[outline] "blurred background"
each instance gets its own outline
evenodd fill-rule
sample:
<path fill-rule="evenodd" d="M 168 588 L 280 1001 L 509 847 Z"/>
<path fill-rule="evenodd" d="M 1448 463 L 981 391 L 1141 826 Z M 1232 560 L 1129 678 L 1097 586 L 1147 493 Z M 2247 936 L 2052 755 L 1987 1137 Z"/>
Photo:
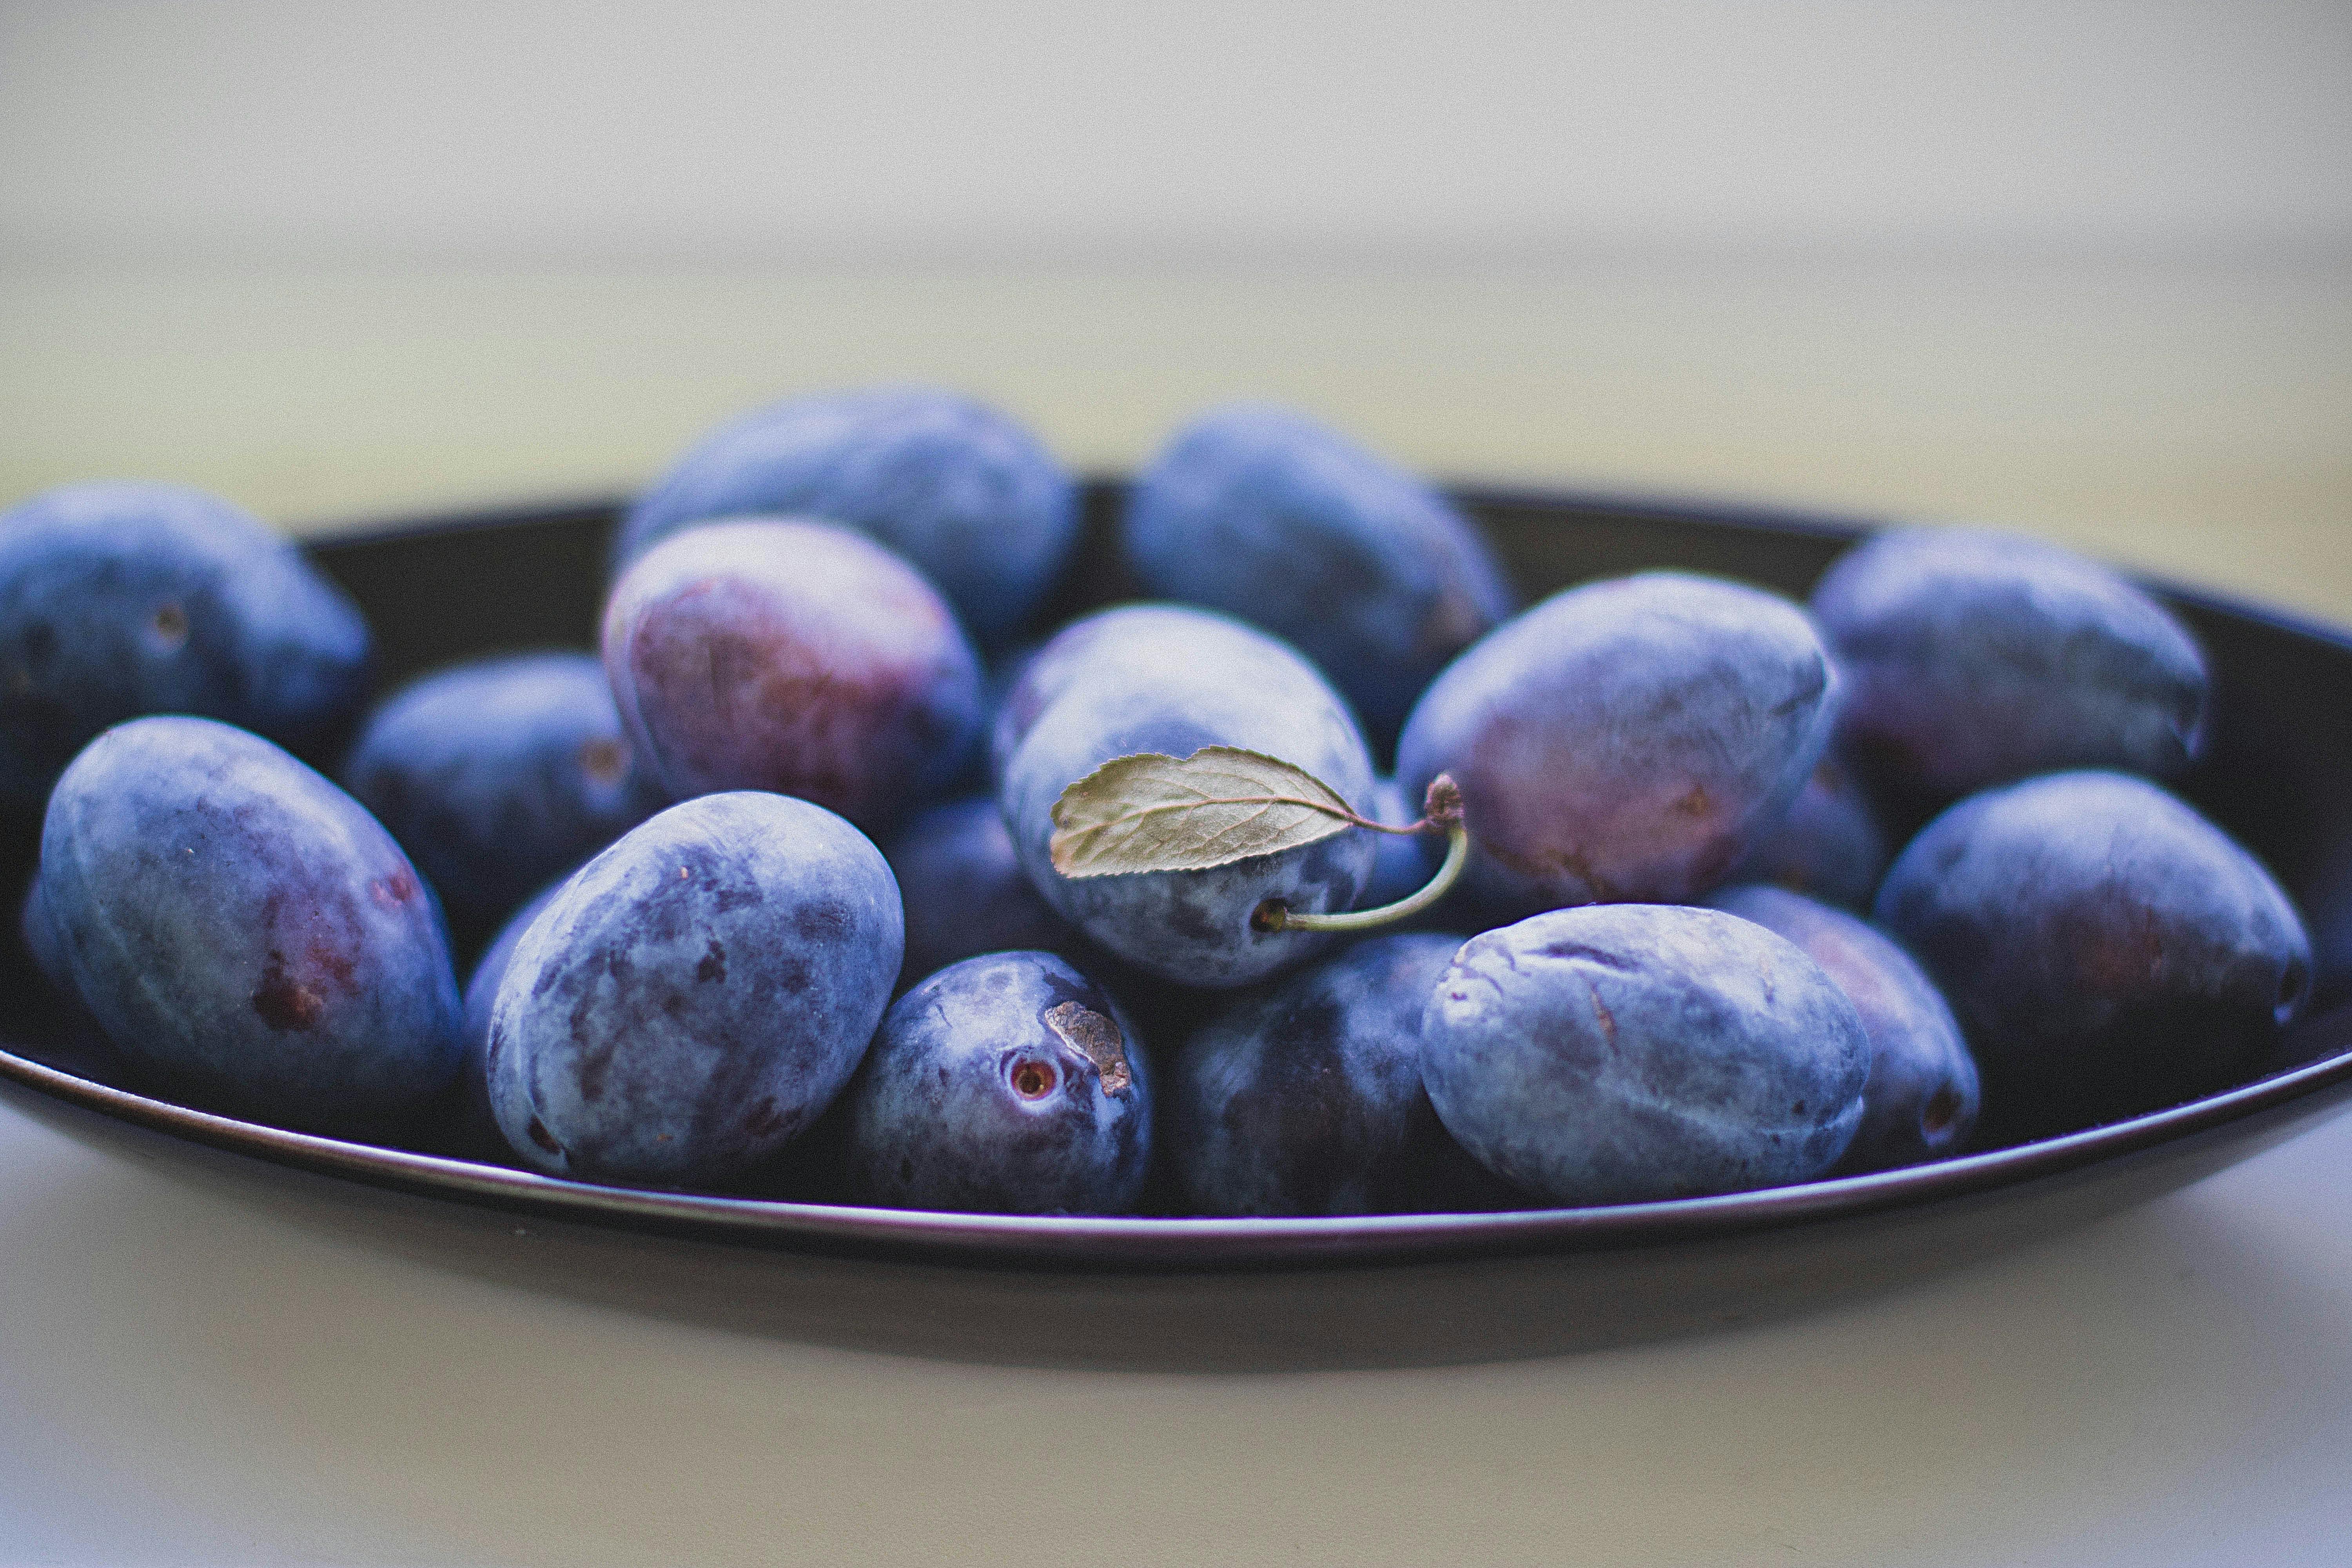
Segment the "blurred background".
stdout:
<path fill-rule="evenodd" d="M 2156 570 L 2352 616 L 2352 6 L 2336 3 L 1748 4 L 971 4 L 341 6 L 0 0 L 0 502 L 66 479 L 129 474 L 195 482 L 298 529 L 636 487 L 709 423 L 782 393 L 888 379 L 948 383 L 1006 405 L 1085 469 L 1131 468 L 1192 409 L 1236 395 L 1291 400 L 1438 475 L 1606 486 L 2016 524 Z"/>

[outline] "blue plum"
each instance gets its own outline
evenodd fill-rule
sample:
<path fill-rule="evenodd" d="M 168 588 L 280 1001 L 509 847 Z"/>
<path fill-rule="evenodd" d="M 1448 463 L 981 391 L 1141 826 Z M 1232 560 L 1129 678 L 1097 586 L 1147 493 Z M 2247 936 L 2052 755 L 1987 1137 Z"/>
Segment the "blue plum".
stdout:
<path fill-rule="evenodd" d="M 982 659 L 979 682 L 980 742 L 971 746 L 961 772 L 931 793 L 929 799 L 939 804 L 968 795 L 994 793 L 998 777 L 994 743 L 996 721 L 1006 700 L 1043 643 L 1032 640 Z"/>
<path fill-rule="evenodd" d="M 1509 614 L 1513 605 L 1500 567 L 1470 521 L 1427 485 L 1298 412 L 1263 405 L 1234 405 L 1209 411 L 1177 434 L 1137 482 L 1121 521 L 1121 542 L 1129 565 L 1150 595 L 1223 610 L 1290 642 L 1334 679 L 1379 749 L 1389 747 L 1418 694 L 1451 658 Z"/>
<path fill-rule="evenodd" d="M 1422 1022 L 1432 990 L 1463 943 L 1452 934 L 1401 934 L 1369 939 L 1224 1005 L 1195 1032 L 1167 1073 L 1165 1151 L 1190 1211 L 1223 1215 L 1342 1215 L 1431 1209 L 1455 1200 L 1435 1177 L 1464 1158 L 1432 1110 L 1422 1079 Z"/>
<path fill-rule="evenodd" d="M 547 884 L 518 908 L 501 926 L 478 960 L 463 991 L 463 1018 L 468 1050 L 478 1070 L 487 1055 L 491 1013 L 502 978 L 523 935 L 569 880 L 568 874 Z"/>
<path fill-rule="evenodd" d="M 37 973 L 59 992 L 69 993 L 72 987 L 71 974 L 56 929 L 50 919 L 37 878 L 26 889 L 20 909 L 19 933 L 23 947 Z"/>
<path fill-rule="evenodd" d="M 517 942 L 495 996 L 485 1063 L 490 1106 L 509 1143 L 528 1164 L 553 1174 L 673 1188 L 720 1185 L 774 1156 L 825 1109 L 856 1068 L 885 1008 L 902 958 L 902 918 L 897 889 L 880 852 L 848 822 L 809 802 L 761 792 L 727 792 L 689 799 L 648 819 L 577 871 Z"/>
<path fill-rule="evenodd" d="M 0 991 L 24 1005 L 16 1019 L 21 1039 L 43 1061 L 80 1076 L 135 1088 L 143 1075 L 125 1064 L 79 1001 L 61 942 L 35 879 L 26 885 L 20 907 L 19 934 L 22 950 L 0 956 Z"/>
<path fill-rule="evenodd" d="M 820 522 L 769 519 L 706 524 L 670 536 L 638 558 L 612 590 L 604 622 L 604 661 L 631 744 L 675 799 L 729 790 L 767 790 L 809 798 L 866 829 L 880 829 L 961 773 L 982 721 L 977 658 L 944 602 L 905 562 L 862 536 Z"/>
<path fill-rule="evenodd" d="M 130 721 L 93 740 L 59 777 L 44 821 L 38 896 L 55 938 L 51 960 L 69 976 L 73 992 L 121 1053 L 174 1093 L 235 1113 L 331 1132 L 388 1127 L 453 1079 L 461 1053 L 459 1000 L 439 911 L 404 855 L 373 818 L 333 784 L 268 741 L 215 721 L 169 715 Z"/>
<path fill-rule="evenodd" d="M 477 961 L 462 992 L 464 1057 L 457 1077 L 457 1095 L 454 1112 L 456 1142 L 467 1152 L 502 1158 L 509 1148 L 491 1110 L 487 1079 L 487 1058 L 492 1011 L 500 984 L 520 940 L 569 879 L 564 876 L 541 888 L 505 921 Z"/>
<path fill-rule="evenodd" d="M 1078 515 L 1075 485 L 1048 451 L 1025 429 L 1002 414 L 954 394 L 916 387 L 887 387 L 797 397 L 759 409 L 711 434 L 689 451 L 635 504 L 625 521 L 617 550 L 624 563 L 688 524 L 751 513 L 816 516 L 869 534 L 912 562 L 939 588 L 977 641 L 994 647 L 1015 635 L 1054 584 L 1077 539 Z"/>
<path fill-rule="evenodd" d="M 2327 834 L 2315 853 L 2311 855 L 2300 871 L 2301 910 L 2314 947 L 2315 978 L 2315 1007 L 2328 1006 L 2352 994 L 2352 820 L 2342 820 Z"/>
<path fill-rule="evenodd" d="M 1872 1059 L 1861 1126 L 1838 1168 L 1842 1173 L 1889 1169 L 1949 1157 L 1966 1147 L 1981 1107 L 1979 1073 L 1948 1004 L 1918 965 L 1896 945 L 1864 921 L 1779 886 L 1747 885 L 1719 890 L 1709 905 L 1760 925 L 1795 944 L 1823 969 L 1853 1003 L 1871 1043 Z"/>
<path fill-rule="evenodd" d="M 1816 587 L 1811 605 L 1846 683 L 1837 740 L 1880 789 L 1912 809 L 1932 809 L 1960 795 L 2032 774 L 2065 769 L 2110 768 L 2167 777 L 2181 772 L 2199 749 L 2209 680 L 2199 645 L 2165 608 L 2108 568 L 2049 544 L 1982 529 L 1926 528 L 1886 531 L 1842 556 Z"/>
<path fill-rule="evenodd" d="M 1613 1204 L 1722 1193 L 1810 1180 L 1830 1169 L 1844 1152 L 1862 1120 L 1872 1048 L 1853 1003 L 1821 967 L 1790 942 L 1755 924 L 1712 910 L 1627 903 L 1552 910 L 1471 939 L 1435 985 L 1423 1024 L 1423 1081 L 1441 1121 L 1471 1153 L 1498 1175 L 1564 1205 Z"/>
<path fill-rule="evenodd" d="M 845 1098 L 847 1169 L 863 1197 L 888 1206 L 1042 1214 L 1116 1214 L 1132 1211 L 1143 1190 L 1151 1150 L 1150 1075 L 1143 1044 L 1114 998 L 1061 958 L 1040 951 L 986 953 L 939 970 L 893 1005 Z"/>
<path fill-rule="evenodd" d="M 1100 678 L 1110 665 L 1134 670 L 1133 679 L 1181 665 L 1204 632 L 1202 613 L 1187 606 L 1141 604 L 1122 605 L 1072 621 L 1019 661 L 992 711 L 990 727 L 990 773 L 1001 784 L 1013 756 L 1039 717 L 1079 676 Z"/>
<path fill-rule="evenodd" d="M 2086 770 L 2043 776 L 1969 797 L 1934 819 L 1899 856 L 1878 893 L 1874 916 L 1940 983 L 1984 1074 L 1984 1143 L 2011 1142 L 2126 1117 L 2216 1090 L 2245 1073 L 2308 998 L 2313 971 L 2310 942 L 2295 910 L 2265 868 L 2216 827 L 2159 787 L 2133 775 Z"/>
<path fill-rule="evenodd" d="M 1784 887 L 1826 902 L 1852 909 L 1866 909 L 1891 859 L 1891 849 L 1874 807 L 1849 769 L 1832 754 L 1823 757 L 1777 825 L 1766 830 L 1726 876 L 1728 883 L 1764 882 Z"/>
<path fill-rule="evenodd" d="M 345 766 L 346 786 L 398 839 L 440 897 L 454 925 L 473 931 L 502 919 L 550 879 L 600 849 L 667 802 L 646 771 L 635 766 L 602 663 L 587 654 L 552 652 L 482 659 L 448 668 L 411 684 L 372 714 Z"/>
<path fill-rule="evenodd" d="M 980 796 L 933 806 L 917 815 L 884 849 L 899 886 L 905 910 L 906 943 L 901 982 L 908 985 L 957 961 L 991 952 L 1035 949 L 1076 958 L 1083 945 L 1076 931 L 1049 907 L 1023 870 L 994 797 Z"/>
<path fill-rule="evenodd" d="M 1751 845 L 1780 818 L 1820 758 L 1827 741 L 1832 672 L 1814 630 L 1795 605 L 1761 590 L 1687 574 L 1655 573 L 1588 584 L 1555 595 L 1494 631 L 1453 662 L 1417 703 L 1400 743 L 1398 778 L 1412 800 L 1442 772 L 1458 784 L 1475 848 L 1467 878 L 1474 893 L 1499 918 L 1590 901 L 1685 901 L 1718 884 Z"/>
<path fill-rule="evenodd" d="M 1369 879 L 1376 835 L 1352 829 L 1301 847 L 1205 870 L 1140 873 L 1073 879 L 1054 869 L 1049 852 L 1053 806 L 1066 788 L 1113 757 L 1150 752 L 1182 758 L 1212 743 L 1254 750 L 1304 768 L 1362 809 L 1374 778 L 1364 742 L 1344 703 L 1307 661 L 1274 638 L 1218 615 L 1182 607 L 1147 605 L 1106 610 L 1065 630 L 1032 664 L 1033 677 L 1051 676 L 1050 700 L 1034 711 L 1005 766 L 1000 798 L 1023 867 L 1050 906 L 1093 941 L 1149 973 L 1192 986 L 1228 987 L 1260 979 L 1310 954 L 1328 940 L 1313 932 L 1258 931 L 1251 918 L 1265 900 L 1279 898 L 1293 910 L 1323 911 L 1351 909 Z M 1056 651 L 1073 644 L 1087 650 L 1083 659 L 1063 661 Z"/>
<path fill-rule="evenodd" d="M 37 814 L 54 779 L 79 750 L 108 726 L 144 713 L 176 712 L 219 718 L 301 751 L 323 745 L 356 713 L 369 681 L 369 631 L 355 607 L 288 542 L 236 506 L 183 487 L 129 482 L 77 484 L 48 490 L 0 513 L 0 811 Z"/>

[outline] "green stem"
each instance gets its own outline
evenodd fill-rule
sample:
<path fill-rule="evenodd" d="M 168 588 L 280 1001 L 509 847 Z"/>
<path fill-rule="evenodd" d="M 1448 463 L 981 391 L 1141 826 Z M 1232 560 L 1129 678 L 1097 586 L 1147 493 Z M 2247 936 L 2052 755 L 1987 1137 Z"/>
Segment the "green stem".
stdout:
<path fill-rule="evenodd" d="M 1347 932 L 1374 929 L 1410 918 L 1434 904 L 1451 889 L 1466 862 L 1470 843 L 1466 827 L 1458 816 L 1447 824 L 1448 846 L 1445 858 L 1431 881 L 1407 898 L 1379 909 L 1337 913 L 1294 912 L 1279 900 L 1269 900 L 1254 913 L 1252 923 L 1267 931 L 1293 931 Z"/>

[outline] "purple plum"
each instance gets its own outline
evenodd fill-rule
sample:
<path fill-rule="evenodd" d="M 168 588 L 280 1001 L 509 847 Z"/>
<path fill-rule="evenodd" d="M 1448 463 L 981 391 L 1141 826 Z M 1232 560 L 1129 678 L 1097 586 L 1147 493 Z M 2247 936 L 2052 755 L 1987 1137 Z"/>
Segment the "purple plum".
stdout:
<path fill-rule="evenodd" d="M 712 433 L 690 450 L 634 505 L 623 525 L 617 553 L 625 564 L 671 534 L 695 523 L 745 515 L 800 515 L 820 518 L 869 535 L 912 563 L 942 594 L 977 641 L 995 647 L 1013 637 L 1055 582 L 1078 536 L 1076 493 L 1071 479 L 1037 439 L 1010 417 L 962 396 L 920 387 L 882 387 L 792 398 L 754 411 Z"/>
<path fill-rule="evenodd" d="M 45 817 L 37 899 L 49 924 L 48 959 L 122 1057 L 176 1095 L 239 1115 L 331 1132 L 373 1132 L 390 1127 L 453 1079 L 461 1055 L 459 999 L 441 918 L 431 895 L 393 838 L 345 793 L 269 742 L 214 720 L 159 715 L 119 724 L 90 742 L 59 778 Z"/>
<path fill-rule="evenodd" d="M 1617 1204 L 1723 1193 L 1812 1180 L 1834 1166 L 1860 1127 L 1872 1048 L 1853 1003 L 1822 969 L 1791 943 L 1756 924 L 1713 910 L 1622 903 L 1552 910 L 1471 939 L 1435 985 L 1423 1024 L 1423 1081 L 1442 1122 L 1476 1159 L 1498 1175 L 1563 1205 Z"/>
<path fill-rule="evenodd" d="M 1822 755 L 1827 741 L 1832 668 L 1810 622 L 1793 604 L 1759 589 L 1681 574 L 1652 573 L 1558 593 L 1488 635 L 1449 666 L 1417 703 L 1400 743 L 1398 778 L 1411 801 L 1443 772 L 1459 785 L 1475 848 L 1468 877 L 1476 896 L 1499 918 L 1584 902 L 1684 901 L 1706 893 L 1784 813 Z"/>
<path fill-rule="evenodd" d="M 1871 1043 L 1872 1059 L 1861 1127 L 1838 1168 L 1841 1173 L 1888 1169 L 1948 1157 L 1966 1148 L 1982 1104 L 1979 1070 L 1948 1004 L 1919 966 L 1886 936 L 1850 914 L 1780 887 L 1748 885 L 1719 890 L 1709 906 L 1759 924 L 1796 945 L 1822 968 L 1853 1003 Z"/>
<path fill-rule="evenodd" d="M 2198 643 L 2168 611 L 2112 570 L 2051 544 L 1982 529 L 1916 528 L 1884 532 L 1841 557 L 1817 586 L 1811 605 L 1846 683 L 1836 742 L 1885 794 L 1916 813 L 1932 810 L 1961 795 L 2035 773 L 2082 768 L 2116 769 L 2169 778 L 2187 766 L 2200 747 L 2209 679 Z"/>
<path fill-rule="evenodd" d="M 614 587 L 604 619 L 604 660 L 630 742 L 675 799 L 729 790 L 761 789 L 809 798 L 865 828 L 887 828 L 907 809 L 961 773 L 982 721 L 977 659 L 944 602 L 907 563 L 862 536 L 816 521 L 760 519 L 707 524 L 671 535 L 639 557 Z"/>
<path fill-rule="evenodd" d="M 1995 1146 L 2114 1121 L 2215 1091 L 2247 1073 L 2308 999 L 2313 950 L 2296 910 L 2263 865 L 2192 809 L 2146 779 L 2084 770 L 2043 776 L 1969 796 L 1934 819 L 1899 856 L 1878 893 L 1874 916 L 1940 984 L 1983 1069 L 1985 1145 Z"/>
<path fill-rule="evenodd" d="M 1502 570 L 1474 525 L 1433 489 L 1301 413 L 1245 403 L 1211 410 L 1177 433 L 1137 482 L 1122 519 L 1120 542 L 1148 595 L 1221 610 L 1284 638 L 1315 662 L 1348 698 L 1376 747 L 1385 752 L 1419 693 L 1448 661 L 1512 611 Z"/>
<path fill-rule="evenodd" d="M 517 942 L 493 1003 L 485 1068 L 491 1110 L 509 1143 L 527 1163 L 549 1173 L 674 1189 L 723 1185 L 772 1159 L 825 1109 L 855 1069 L 882 1015 L 902 958 L 898 891 L 878 850 L 846 821 L 807 801 L 754 791 L 699 795 L 653 816 L 577 871 Z"/>

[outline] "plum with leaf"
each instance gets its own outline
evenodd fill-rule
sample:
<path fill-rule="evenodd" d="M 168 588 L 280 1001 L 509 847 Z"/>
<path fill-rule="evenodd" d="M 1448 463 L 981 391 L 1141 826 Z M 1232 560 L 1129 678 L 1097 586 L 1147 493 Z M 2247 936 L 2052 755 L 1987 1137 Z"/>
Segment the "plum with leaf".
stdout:
<path fill-rule="evenodd" d="M 1253 917 L 1270 900 L 1299 910 L 1339 911 L 1353 907 L 1369 879 L 1374 851 L 1366 835 L 1321 830 L 1305 834 L 1297 812 L 1244 805 L 1228 820 L 1182 819 L 1182 830 L 1207 837 L 1213 855 L 1185 869 L 1161 869 L 1150 858 L 1078 858 L 1054 850 L 1055 837 L 1079 826 L 1065 820 L 1064 793 L 1113 760 L 1146 754 L 1181 760 L 1210 747 L 1252 753 L 1313 780 L 1346 811 L 1369 801 L 1374 774 L 1363 740 L 1343 701 L 1297 653 L 1267 636 L 1211 613 L 1159 605 L 1107 610 L 1073 625 L 1042 650 L 1032 669 L 1055 672 L 1051 691 L 1029 712 L 1005 765 L 999 798 L 1024 870 L 1050 906 L 1096 942 L 1151 974 L 1192 985 L 1230 986 L 1262 978 L 1307 956 L 1326 939 L 1308 932 L 1264 929 Z M 1132 817 L 1133 835 L 1110 824 L 1086 836 L 1103 847 L 1150 848 L 1149 832 L 1184 814 L 1151 811 Z M 1263 780 L 1244 776 L 1215 786 L 1245 797 L 1268 794 Z M 1063 663 L 1055 648 L 1067 638 L 1089 646 L 1090 657 Z M 1118 819 L 1126 809 L 1106 794 L 1108 816 Z"/>

